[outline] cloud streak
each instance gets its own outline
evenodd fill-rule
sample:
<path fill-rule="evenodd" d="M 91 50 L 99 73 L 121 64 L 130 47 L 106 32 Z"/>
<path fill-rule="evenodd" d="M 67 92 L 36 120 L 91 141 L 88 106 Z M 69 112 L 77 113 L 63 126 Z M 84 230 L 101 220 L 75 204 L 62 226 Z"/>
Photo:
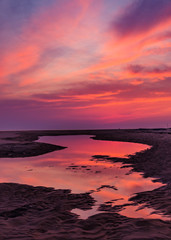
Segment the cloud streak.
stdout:
<path fill-rule="evenodd" d="M 171 75 L 171 66 L 166 65 L 156 66 L 146 66 L 140 65 L 136 64 L 138 65 L 130 65 L 127 67 L 128 71 L 134 74 L 140 74 L 138 73 L 145 74 L 159 74 L 170 73 Z"/>

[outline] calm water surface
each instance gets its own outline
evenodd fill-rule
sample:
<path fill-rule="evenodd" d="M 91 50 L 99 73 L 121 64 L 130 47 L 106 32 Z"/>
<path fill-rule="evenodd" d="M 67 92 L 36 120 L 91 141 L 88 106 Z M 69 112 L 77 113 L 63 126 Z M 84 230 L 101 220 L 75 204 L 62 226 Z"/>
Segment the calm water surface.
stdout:
<path fill-rule="evenodd" d="M 102 158 L 98 159 L 91 156 L 96 155 L 106 155 L 112 157 L 127 157 L 126 155 L 147 149 L 149 146 L 143 144 L 139 144 L 124 142 L 119 142 L 95 140 L 92 139 L 87 136 L 57 136 L 53 137 L 41 137 L 39 142 L 45 142 L 67 147 L 66 149 L 57 151 L 39 156 L 35 157 L 21 158 L 5 158 L 0 160 L 0 167 L 1 171 L 0 182 L 14 182 L 28 184 L 35 186 L 40 186 L 53 187 L 57 189 L 71 189 L 73 193 L 93 192 L 91 194 L 97 202 L 96 203 L 92 210 L 82 211 L 84 210 L 74 209 L 73 212 L 79 214 L 81 218 L 86 218 L 98 212 L 97 210 L 100 204 L 110 201 L 112 201 L 112 206 L 121 204 L 128 203 L 128 198 L 133 194 L 137 192 L 152 190 L 163 185 L 160 183 L 154 183 L 151 178 L 143 178 L 141 173 L 131 172 L 132 167 L 126 168 L 122 168 L 124 164 L 118 163 L 113 163 Z M 156 218 L 165 218 L 160 215 L 149 214 L 154 210 L 147 208 L 137 211 L 137 206 L 128 206 L 120 213 L 126 216 L 131 217 Z"/>

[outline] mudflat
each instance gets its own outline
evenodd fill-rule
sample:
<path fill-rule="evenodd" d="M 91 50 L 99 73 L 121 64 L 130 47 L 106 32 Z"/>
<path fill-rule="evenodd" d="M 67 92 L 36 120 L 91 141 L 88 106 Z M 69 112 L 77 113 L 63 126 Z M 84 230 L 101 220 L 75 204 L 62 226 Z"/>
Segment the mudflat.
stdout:
<path fill-rule="evenodd" d="M 70 189 L 57 189 L 42 187 L 36 187 L 15 183 L 0 183 L 0 224 L 1 228 L 0 235 L 0 239 L 80 239 L 100 239 L 122 240 L 143 239 L 171 239 L 171 221 L 168 219 L 171 218 L 171 129 L 136 129 L 112 130 L 68 130 L 16 131 L 0 132 L 0 158 L 8 158 L 23 157 L 35 156 L 54 151 L 63 149 L 63 147 L 45 143 L 35 142 L 39 137 L 44 136 L 75 135 L 93 135 L 95 140 L 121 141 L 148 144 L 152 147 L 142 152 L 131 155 L 127 158 L 113 158 L 106 156 L 106 160 L 113 162 L 121 162 L 126 165 L 131 165 L 134 171 L 142 173 L 145 178 L 152 177 L 165 185 L 152 191 L 140 192 L 129 200 L 136 205 L 143 204 L 144 207 L 152 207 L 156 213 L 161 213 L 168 217 L 166 221 L 157 219 L 130 218 L 120 215 L 119 210 L 125 206 L 121 206 L 118 208 L 108 207 L 106 212 L 106 206 L 100 206 L 103 212 L 90 217 L 87 220 L 79 219 L 77 215 L 71 212 L 72 209 L 77 208 L 84 210 L 91 209 L 94 203 L 94 200 L 89 193 L 79 194 L 72 194 Z"/>

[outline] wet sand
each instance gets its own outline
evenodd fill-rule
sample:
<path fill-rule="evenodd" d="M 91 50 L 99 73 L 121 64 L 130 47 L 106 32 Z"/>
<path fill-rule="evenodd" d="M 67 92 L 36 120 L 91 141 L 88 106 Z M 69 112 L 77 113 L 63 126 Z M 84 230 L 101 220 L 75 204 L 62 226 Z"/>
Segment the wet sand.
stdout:
<path fill-rule="evenodd" d="M 92 216 L 85 220 L 79 219 L 77 215 L 71 212 L 73 208 L 79 208 L 83 210 L 90 209 L 94 205 L 94 200 L 88 193 L 82 194 L 71 194 L 70 190 L 56 190 L 52 188 L 36 187 L 14 183 L 0 183 L 0 224 L 1 228 L 0 235 L 0 239 L 80 239 L 78 240 L 87 239 L 115 239 L 119 240 L 144 239 L 171 239 L 171 223 L 169 220 L 165 221 L 157 219 L 129 218 L 120 215 L 119 212 L 124 206 L 115 207 L 105 206 L 101 206 L 102 213 Z M 151 146 L 151 148 L 133 155 L 128 158 L 112 158 L 105 156 L 106 160 L 113 162 L 121 162 L 132 167 L 134 171 L 143 173 L 144 177 L 152 177 L 166 185 L 152 191 L 138 193 L 130 199 L 136 205 L 143 204 L 143 207 L 151 207 L 158 213 L 162 213 L 170 217 L 171 215 L 171 129 L 143 129 L 133 130 L 129 130 L 103 130 L 41 131 L 28 131 L 0 132 L 0 157 L 7 158 L 22 157 L 34 156 L 47 153 L 53 151 L 63 149 L 63 146 L 58 146 L 51 144 L 33 142 L 41 136 L 74 135 L 94 135 L 94 139 L 99 140 L 122 141 L 147 144 Z M 97 158 L 101 156 L 93 156 Z"/>

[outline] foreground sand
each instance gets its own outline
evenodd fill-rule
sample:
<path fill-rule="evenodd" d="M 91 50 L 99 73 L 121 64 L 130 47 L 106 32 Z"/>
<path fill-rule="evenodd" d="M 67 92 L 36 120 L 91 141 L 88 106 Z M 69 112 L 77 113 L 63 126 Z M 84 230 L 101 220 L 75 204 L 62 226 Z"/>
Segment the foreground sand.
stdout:
<path fill-rule="evenodd" d="M 0 186 L 0 239 L 68 239 L 97 239 L 101 240 L 106 239 L 128 240 L 145 239 L 171 239 L 171 222 L 157 219 L 128 218 L 120 215 L 118 209 L 108 208 L 108 212 L 101 213 L 84 220 L 79 219 L 75 214 L 71 213 L 72 208 L 90 209 L 94 202 L 93 198 L 88 194 L 71 194 L 70 190 L 55 190 L 51 188 L 39 187 L 35 187 L 13 183 L 1 183 Z M 171 129 L 140 129 L 138 130 L 99 130 L 55 131 L 33 131 L 11 132 L 0 132 L 0 158 L 9 157 L 7 158 L 19 157 L 34 156 L 61 149 L 61 147 L 49 144 L 33 142 L 40 136 L 71 135 L 83 134 L 90 135 L 95 135 L 94 139 L 112 140 L 132 142 L 148 144 L 153 146 L 149 149 L 131 156 L 126 160 L 121 158 L 110 158 L 106 159 L 115 162 L 120 161 L 132 166 L 134 171 L 138 171 L 143 173 L 145 177 L 153 177 L 166 185 L 152 191 L 139 193 L 130 200 L 137 204 L 142 203 L 146 206 L 151 207 L 157 212 L 171 216 Z M 105 210 L 105 206 L 101 206 L 101 210 Z"/>

